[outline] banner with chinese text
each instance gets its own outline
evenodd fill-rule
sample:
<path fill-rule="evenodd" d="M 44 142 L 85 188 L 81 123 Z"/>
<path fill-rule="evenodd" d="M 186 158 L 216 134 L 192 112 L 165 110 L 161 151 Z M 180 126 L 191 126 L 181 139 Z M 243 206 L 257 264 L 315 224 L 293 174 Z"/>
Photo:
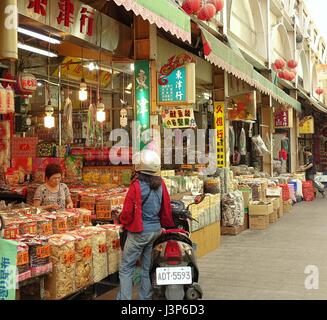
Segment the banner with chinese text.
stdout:
<path fill-rule="evenodd" d="M 276 110 L 274 114 L 274 118 L 275 128 L 292 128 L 293 126 L 293 109 L 291 108 L 280 108 Z"/>
<path fill-rule="evenodd" d="M 17 261 L 17 247 L 18 243 L 14 241 L 8 240 L 0 239 L 0 300 L 15 300 L 16 296 L 16 283 L 17 267 L 16 269 Z"/>
<path fill-rule="evenodd" d="M 195 103 L 195 63 L 190 63 L 175 69 L 166 77 L 167 83 L 166 85 L 158 85 L 159 105 L 179 105 Z"/>
<path fill-rule="evenodd" d="M 193 108 L 170 108 L 168 109 L 163 109 L 161 113 L 162 117 L 163 125 L 164 128 L 192 128 L 196 127 L 196 122 L 194 116 Z"/>
<path fill-rule="evenodd" d="M 225 103 L 223 102 L 216 102 L 214 103 L 215 113 L 214 112 L 215 122 L 216 135 L 217 145 L 217 167 L 220 168 L 224 168 L 226 165 L 225 143 Z"/>
<path fill-rule="evenodd" d="M 315 133 L 314 126 L 314 118 L 311 116 L 307 116 L 309 117 L 306 117 L 299 122 L 299 134 L 313 134 Z"/>

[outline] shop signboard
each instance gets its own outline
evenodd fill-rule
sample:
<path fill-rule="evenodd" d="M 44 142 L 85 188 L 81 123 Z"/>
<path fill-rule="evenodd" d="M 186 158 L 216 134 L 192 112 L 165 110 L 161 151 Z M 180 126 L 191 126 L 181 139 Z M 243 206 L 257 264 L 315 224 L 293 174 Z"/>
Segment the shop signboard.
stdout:
<path fill-rule="evenodd" d="M 237 121 L 248 120 L 255 121 L 256 119 L 256 91 L 250 91 L 252 92 L 247 92 L 242 94 L 234 95 L 229 98 L 228 105 L 228 117 L 229 121 Z"/>
<path fill-rule="evenodd" d="M 101 13 L 93 8 L 77 0 L 17 0 L 18 9 L 18 13 L 41 23 L 52 27 L 63 32 L 67 35 L 71 35 L 78 38 L 86 41 L 96 46 L 100 46 L 100 40 L 101 42 L 101 47 L 112 52 L 116 51 L 119 45 L 120 30 L 122 27 L 118 22 L 106 15 Z"/>
<path fill-rule="evenodd" d="M 136 112 L 136 119 L 140 127 L 141 132 L 150 128 L 150 116 L 151 104 L 150 69 L 150 65 L 148 60 L 141 60 L 135 62 L 135 90 Z M 141 142 L 141 149 L 143 148 L 144 144 Z"/>
<path fill-rule="evenodd" d="M 64 79 L 69 79 L 77 81 L 81 81 L 82 78 L 84 78 L 87 84 L 98 85 L 99 82 L 98 77 L 98 72 L 100 75 L 100 86 L 104 88 L 108 87 L 111 81 L 112 77 L 110 72 L 106 70 L 89 70 L 86 66 L 82 67 L 82 62 L 80 58 L 69 57 L 65 57 L 65 58 L 61 64 L 61 77 Z M 59 73 L 58 67 L 53 74 L 54 77 L 58 77 Z"/>
<path fill-rule="evenodd" d="M 310 116 L 303 118 L 299 123 L 299 134 L 313 134 L 315 133 L 314 128 L 314 118 L 311 116 Z"/>
<path fill-rule="evenodd" d="M 16 285 L 17 269 L 16 264 L 17 266 L 17 247 L 18 243 L 10 240 L 0 239 L 0 300 L 15 300 L 16 296 Z"/>
<path fill-rule="evenodd" d="M 195 104 L 195 64 L 193 58 L 186 54 L 182 54 L 180 55 L 171 57 L 168 61 L 168 63 L 161 68 L 159 77 L 158 82 L 158 86 L 159 104 L 164 106 L 165 105 L 176 105 Z"/>
<path fill-rule="evenodd" d="M 194 115 L 193 108 L 186 107 L 184 108 L 176 108 L 162 109 L 161 114 L 164 128 L 195 128 L 196 124 Z"/>
<path fill-rule="evenodd" d="M 286 108 L 282 107 L 282 108 L 277 109 L 274 114 L 275 126 L 275 128 L 292 128 L 293 126 L 293 115 L 292 108 Z"/>
<path fill-rule="evenodd" d="M 215 102 L 214 105 L 215 113 L 214 111 L 215 123 L 216 134 L 217 148 L 217 167 L 220 168 L 224 168 L 226 164 L 225 145 L 225 103 L 223 102 Z"/>

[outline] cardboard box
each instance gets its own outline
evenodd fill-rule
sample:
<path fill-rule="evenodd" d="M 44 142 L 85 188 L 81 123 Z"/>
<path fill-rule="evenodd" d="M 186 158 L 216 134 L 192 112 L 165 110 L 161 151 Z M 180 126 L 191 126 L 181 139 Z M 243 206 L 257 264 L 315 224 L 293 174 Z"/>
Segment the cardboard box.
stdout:
<path fill-rule="evenodd" d="M 251 189 L 241 189 L 243 190 L 239 190 L 242 192 L 243 196 L 243 198 L 244 208 L 248 208 L 249 207 L 249 203 L 252 199 L 252 193 Z"/>
<path fill-rule="evenodd" d="M 244 227 L 242 226 L 227 227 L 221 226 L 221 235 L 236 235 L 240 233 L 244 230 Z"/>
<path fill-rule="evenodd" d="M 287 200 L 289 201 L 283 201 L 283 212 L 286 213 L 292 213 L 292 200 Z"/>
<path fill-rule="evenodd" d="M 268 228 L 269 224 L 269 216 L 268 214 L 266 215 L 249 215 L 249 228 L 253 230 L 263 230 Z"/>
<path fill-rule="evenodd" d="M 268 197 L 268 200 L 272 202 L 273 204 L 273 206 L 274 210 L 278 210 L 280 207 L 280 198 L 278 197 Z"/>
<path fill-rule="evenodd" d="M 278 214 L 277 209 L 272 212 L 274 213 L 270 213 L 269 216 L 269 223 L 273 223 L 277 222 L 278 218 Z"/>
<path fill-rule="evenodd" d="M 282 188 L 278 187 L 269 187 L 266 189 L 266 193 L 267 197 L 280 197 L 282 194 Z"/>
<path fill-rule="evenodd" d="M 261 204 L 258 202 L 250 202 L 249 205 L 249 214 L 252 215 L 268 215 L 274 211 L 273 203 L 269 203 Z"/>

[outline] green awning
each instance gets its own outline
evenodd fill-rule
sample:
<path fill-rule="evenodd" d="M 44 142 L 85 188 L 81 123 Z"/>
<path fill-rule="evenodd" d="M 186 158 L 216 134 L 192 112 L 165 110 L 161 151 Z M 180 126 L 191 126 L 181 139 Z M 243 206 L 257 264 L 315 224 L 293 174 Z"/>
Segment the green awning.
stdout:
<path fill-rule="evenodd" d="M 301 104 L 296 100 L 288 95 L 284 91 L 267 79 L 254 69 L 252 65 L 233 50 L 227 46 L 214 36 L 207 31 L 202 26 L 201 28 L 203 38 L 204 54 L 206 59 L 213 64 L 238 78 L 243 80 L 263 93 L 270 96 L 275 100 L 284 105 L 292 106 L 297 111 L 301 112 Z"/>
<path fill-rule="evenodd" d="M 114 0 L 117 5 L 122 5 L 127 11 L 132 10 L 136 15 L 140 15 L 144 20 L 148 20 L 152 24 L 156 24 L 160 28 L 162 28 L 166 31 L 171 33 L 184 41 L 191 43 L 191 18 L 175 4 L 168 0 Z"/>

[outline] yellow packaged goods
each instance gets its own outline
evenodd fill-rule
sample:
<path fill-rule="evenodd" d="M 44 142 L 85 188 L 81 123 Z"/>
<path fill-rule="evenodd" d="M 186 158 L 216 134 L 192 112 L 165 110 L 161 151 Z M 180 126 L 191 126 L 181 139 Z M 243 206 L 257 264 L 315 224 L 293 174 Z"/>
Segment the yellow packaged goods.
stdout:
<path fill-rule="evenodd" d="M 75 292 L 75 276 L 76 272 L 75 267 L 76 267 L 75 252 L 75 239 L 72 235 L 66 234 L 60 235 L 54 235 L 49 237 L 49 242 L 51 254 L 51 260 L 53 267 L 53 272 L 46 277 L 45 284 L 46 296 L 50 299 L 57 299 L 62 298 L 71 294 Z"/>
<path fill-rule="evenodd" d="M 121 256 L 120 239 L 120 235 L 121 225 L 107 224 L 100 227 L 106 230 L 106 231 L 108 250 L 108 273 L 109 275 L 114 273 L 118 271 L 119 269 L 120 262 Z"/>
<path fill-rule="evenodd" d="M 92 253 L 92 240 L 91 236 L 86 235 L 81 237 L 76 231 L 71 233 L 75 238 L 75 243 L 76 265 L 75 282 L 77 290 L 87 286 L 93 283 L 93 276 Z"/>
<path fill-rule="evenodd" d="M 106 232 L 103 228 L 97 227 L 88 227 L 83 229 L 78 230 L 78 234 L 82 236 L 91 236 L 92 242 L 92 249 L 93 271 L 93 281 L 98 282 L 108 276 L 108 260 Z"/>
<path fill-rule="evenodd" d="M 255 230 L 263 230 L 268 228 L 269 224 L 269 215 L 249 215 L 249 228 Z"/>
<path fill-rule="evenodd" d="M 273 203 L 267 202 L 263 202 L 253 201 L 249 203 L 249 214 L 252 215 L 268 215 L 273 212 Z"/>

